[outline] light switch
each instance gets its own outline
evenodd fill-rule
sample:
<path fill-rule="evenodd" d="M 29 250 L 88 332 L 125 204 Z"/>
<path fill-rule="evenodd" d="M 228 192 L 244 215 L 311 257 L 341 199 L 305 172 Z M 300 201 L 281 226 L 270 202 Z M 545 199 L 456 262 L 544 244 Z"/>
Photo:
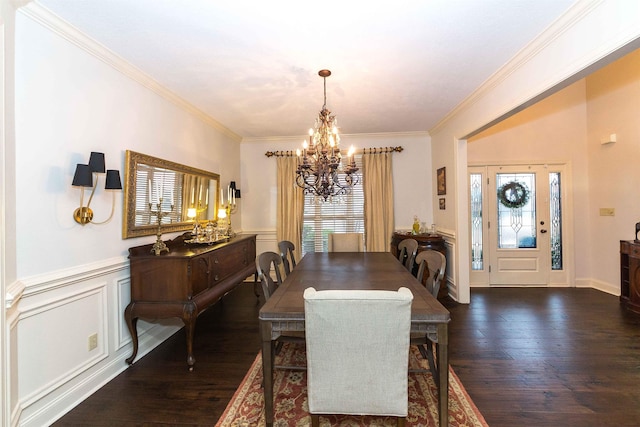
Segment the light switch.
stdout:
<path fill-rule="evenodd" d="M 615 209 L 613 208 L 600 208 L 600 216 L 615 216 Z"/>

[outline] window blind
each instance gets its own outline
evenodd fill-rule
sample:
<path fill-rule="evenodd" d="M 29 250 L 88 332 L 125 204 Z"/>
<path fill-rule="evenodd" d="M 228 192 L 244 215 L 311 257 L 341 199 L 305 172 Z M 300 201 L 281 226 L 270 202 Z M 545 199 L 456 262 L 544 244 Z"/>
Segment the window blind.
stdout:
<path fill-rule="evenodd" d="M 326 202 L 321 198 L 310 195 L 305 195 L 304 208 L 302 242 L 302 255 L 308 252 L 326 252 L 328 248 L 328 233 L 334 233 L 355 232 L 364 233 L 364 195 L 361 176 L 360 182 L 352 188 L 350 194 L 331 198 Z M 357 153 L 354 157 L 361 174 L 362 170 L 362 155 Z M 342 181 L 347 174 L 339 174 Z"/>

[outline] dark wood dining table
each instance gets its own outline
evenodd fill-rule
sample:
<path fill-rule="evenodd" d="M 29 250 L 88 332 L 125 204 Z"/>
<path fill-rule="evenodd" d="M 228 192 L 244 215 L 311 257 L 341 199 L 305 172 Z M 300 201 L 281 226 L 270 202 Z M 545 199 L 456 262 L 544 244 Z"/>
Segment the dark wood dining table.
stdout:
<path fill-rule="evenodd" d="M 274 417 L 273 369 L 274 357 L 273 350 L 274 342 L 282 333 L 305 330 L 303 293 L 306 288 L 313 287 L 317 290 L 337 289 L 370 290 L 396 290 L 403 286 L 409 288 L 413 294 L 411 321 L 411 333 L 427 334 L 437 345 L 437 375 L 439 386 L 439 426 L 448 426 L 448 324 L 450 320 L 450 313 L 404 267 L 390 252 L 317 252 L 306 254 L 259 311 L 260 330 L 262 341 L 262 355 L 264 382 L 265 417 L 267 426 L 273 426 Z"/>

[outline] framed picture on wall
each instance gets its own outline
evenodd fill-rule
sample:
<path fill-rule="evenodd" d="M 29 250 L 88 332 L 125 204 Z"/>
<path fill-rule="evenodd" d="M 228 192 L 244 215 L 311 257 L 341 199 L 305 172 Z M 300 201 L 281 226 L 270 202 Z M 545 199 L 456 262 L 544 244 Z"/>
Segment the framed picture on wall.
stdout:
<path fill-rule="evenodd" d="M 440 195 L 446 195 L 446 169 L 447 168 L 444 167 L 437 169 L 437 194 Z"/>
<path fill-rule="evenodd" d="M 446 208 L 446 202 L 445 198 L 439 198 L 439 209 L 441 210 L 445 210 Z"/>

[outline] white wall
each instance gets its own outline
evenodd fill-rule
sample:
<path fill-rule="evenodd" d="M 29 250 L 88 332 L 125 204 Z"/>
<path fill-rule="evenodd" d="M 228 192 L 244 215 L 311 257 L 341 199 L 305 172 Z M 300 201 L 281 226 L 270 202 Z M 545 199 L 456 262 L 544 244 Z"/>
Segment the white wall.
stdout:
<path fill-rule="evenodd" d="M 620 240 L 633 240 L 635 236 L 635 224 L 640 221 L 640 198 L 637 193 L 640 186 L 640 77 L 640 50 L 638 50 L 587 77 L 587 146 L 589 162 L 589 204 L 586 211 L 591 219 L 588 228 L 591 239 L 591 243 L 588 258 L 593 267 L 591 273 L 592 281 L 598 284 L 614 283 L 619 292 L 620 282 L 620 258 L 619 254 Z M 615 208 L 615 216 L 600 216 L 599 208 Z M 616 134 L 618 142 L 602 145 L 601 140 L 612 134 Z"/>
<path fill-rule="evenodd" d="M 118 192 L 114 219 L 105 225 L 78 225 L 72 218 L 73 210 L 79 206 L 80 190 L 70 186 L 76 163 L 87 163 L 91 151 L 105 152 L 107 168 L 123 170 L 125 149 L 132 150 L 218 173 L 223 185 L 240 178 L 240 139 L 207 123 L 187 109 L 131 77 L 131 70 L 125 72 L 106 63 L 100 49 L 68 28 L 59 25 L 35 5 L 31 4 L 16 15 L 16 127 L 15 160 L 16 178 L 12 188 L 17 196 L 15 206 L 6 206 L 15 213 L 17 242 L 6 242 L 16 254 L 17 281 L 26 288 L 17 306 L 17 321 L 12 327 L 12 341 L 6 350 L 17 363 L 17 372 L 10 372 L 17 381 L 17 395 L 12 409 L 12 423 L 28 426 L 47 425 L 127 367 L 124 359 L 131 354 L 131 339 L 122 314 L 130 299 L 127 248 L 155 241 L 155 236 L 122 240 L 122 194 Z M 180 323 L 176 320 L 159 324 L 139 323 L 140 347 L 138 359 L 177 330 Z M 110 212 L 111 195 L 105 193 L 103 177 L 92 202 L 96 221 L 104 220 Z M 98 333 L 98 349 L 88 351 L 88 336 Z M 238 231 L 242 227 L 239 215 L 233 222 Z M 149 77 L 140 75 L 140 82 Z"/>
<path fill-rule="evenodd" d="M 435 221 L 454 230 L 456 242 L 455 259 L 452 272 L 456 285 L 452 295 L 464 304 L 470 302 L 469 269 L 468 192 L 466 186 L 467 151 L 466 137 L 498 120 L 505 118 L 547 96 L 570 83 L 575 82 L 606 62 L 627 53 L 640 44 L 640 3 L 633 0 L 608 1 L 578 0 L 572 8 L 493 76 L 480 88 L 430 131 L 432 139 L 433 169 L 444 166 L 451 168 L 453 173 L 448 175 L 448 181 L 454 193 L 451 197 L 447 196 L 448 213 L 434 212 Z"/>
<path fill-rule="evenodd" d="M 391 134 L 345 135 L 341 136 L 341 148 L 347 148 L 352 145 L 357 148 L 402 146 L 404 151 L 393 154 L 394 207 L 395 229 L 410 229 L 413 222 L 413 216 L 417 215 L 421 221 L 431 225 L 433 208 L 432 185 L 435 176 L 431 169 L 430 138 L 425 132 L 414 134 Z M 267 151 L 294 150 L 301 147 L 301 142 L 305 138 L 303 134 L 298 138 L 283 138 L 253 139 L 245 141 L 241 144 L 242 179 L 242 220 L 245 231 L 258 234 L 257 252 L 277 249 L 275 233 L 276 223 L 276 158 L 264 156 Z"/>
<path fill-rule="evenodd" d="M 568 176 L 563 177 L 563 186 L 568 186 L 570 191 L 567 195 L 570 200 L 563 200 L 563 208 L 571 205 L 571 209 L 563 209 L 564 228 L 570 227 L 572 232 L 568 233 L 566 228 L 564 246 L 566 252 L 573 252 L 564 257 L 565 267 L 575 272 L 575 277 L 581 279 L 591 277 L 591 264 L 589 260 L 589 234 L 583 231 L 589 227 L 588 193 L 589 183 L 587 156 L 587 121 L 586 88 L 585 79 L 575 83 L 468 140 L 467 155 L 469 165 L 521 164 L 526 163 L 536 164 L 561 163 L 568 165 Z M 566 265 L 575 258 L 575 265 Z M 566 241 L 572 235 L 575 241 Z"/>
<path fill-rule="evenodd" d="M 640 221 L 640 200 L 632 195 L 634 188 L 640 187 L 640 171 L 636 161 L 640 156 L 640 126 L 637 119 L 640 112 L 640 50 L 636 50 L 579 81 L 468 140 L 468 160 L 470 164 L 487 164 L 493 162 L 516 162 L 524 160 L 541 163 L 566 159 L 572 166 L 571 182 L 573 205 L 573 216 L 565 219 L 565 224 L 571 225 L 576 242 L 570 246 L 574 250 L 575 286 L 591 286 L 617 295 L 620 289 L 619 240 L 634 240 L 635 223 Z M 615 208 L 615 216 L 600 216 L 599 208 Z M 616 134 L 617 142 L 603 145 L 602 140 L 609 140 L 611 134 Z"/>

